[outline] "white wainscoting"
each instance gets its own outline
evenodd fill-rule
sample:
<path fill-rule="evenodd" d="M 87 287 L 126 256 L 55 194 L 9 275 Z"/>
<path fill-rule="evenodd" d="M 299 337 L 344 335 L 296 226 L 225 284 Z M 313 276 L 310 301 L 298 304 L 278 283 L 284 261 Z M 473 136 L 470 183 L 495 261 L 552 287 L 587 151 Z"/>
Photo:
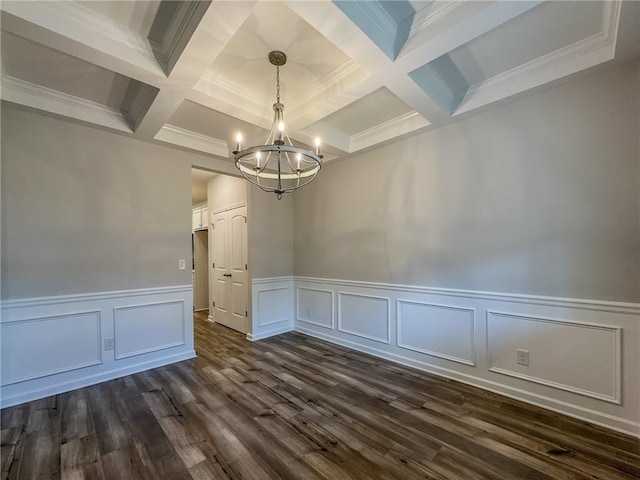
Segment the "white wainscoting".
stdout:
<path fill-rule="evenodd" d="M 294 305 L 293 290 L 294 279 L 290 277 L 275 277 L 264 279 L 253 279 L 252 284 L 252 327 L 251 332 L 247 334 L 247 340 L 256 341 L 293 330 Z"/>
<path fill-rule="evenodd" d="M 3 301 L 0 306 L 2 314 L 0 322 L 2 367 L 0 382 L 0 406 L 5 407 L 90 385 L 159 366 L 194 357 L 192 303 L 192 285 L 181 286 Z M 114 350 L 105 350 L 105 339 L 114 338 Z"/>
<path fill-rule="evenodd" d="M 2 364 L 1 378 L 3 386 L 95 365 L 102 363 L 100 329 L 101 324 L 100 311 L 88 311 L 37 318 L 28 318 L 5 322 L 0 325 L 3 339 L 20 339 L 20 341 L 3 341 L 1 354 Z"/>
<path fill-rule="evenodd" d="M 632 435 L 640 437 L 640 304 L 468 291 L 304 277 L 295 277 L 295 330 L 319 338 L 482 388 Z M 529 350 L 529 367 L 517 364 L 516 349 Z"/>
<path fill-rule="evenodd" d="M 183 300 L 138 305 L 114 307 L 114 316 L 115 358 L 120 359 L 148 353 L 173 347 L 184 345 L 186 341 L 185 324 L 185 309 Z"/>
<path fill-rule="evenodd" d="M 404 300 L 397 300 L 397 328 L 398 336 L 397 343 L 398 347 L 465 364 L 475 366 L 474 320 L 475 314 L 474 309 L 456 307 Z"/>
<path fill-rule="evenodd" d="M 621 327 L 527 316 L 491 311 L 487 311 L 487 336 L 490 371 L 507 375 L 619 404 L 621 403 Z M 529 352 L 529 366 L 523 366 L 515 363 L 513 348 L 514 344 Z"/>
<path fill-rule="evenodd" d="M 313 325 L 330 329 L 335 328 L 335 305 L 334 300 L 335 296 L 333 291 L 314 288 L 299 288 L 296 288 L 296 317 L 297 321 Z"/>
<path fill-rule="evenodd" d="M 376 296 L 342 292 L 338 292 L 338 331 L 368 339 L 378 342 L 388 344 L 390 343 L 391 328 L 390 317 L 390 303 L 389 298 Z"/>

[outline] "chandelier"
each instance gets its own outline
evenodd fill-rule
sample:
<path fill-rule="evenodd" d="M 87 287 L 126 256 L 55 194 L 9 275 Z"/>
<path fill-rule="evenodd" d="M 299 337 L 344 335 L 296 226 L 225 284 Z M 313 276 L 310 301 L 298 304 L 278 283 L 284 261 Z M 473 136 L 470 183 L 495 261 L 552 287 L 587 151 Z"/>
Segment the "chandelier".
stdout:
<path fill-rule="evenodd" d="M 268 56 L 270 63 L 276 67 L 276 101 L 273 105 L 274 117 L 270 132 L 264 144 L 242 149 L 242 136 L 239 132 L 236 138 L 237 143 L 236 149 L 233 153 L 236 165 L 243 177 L 266 192 L 274 192 L 280 200 L 283 194 L 292 192 L 297 189 L 306 185 L 315 179 L 322 166 L 323 155 L 320 154 L 320 140 L 316 138 L 314 151 L 294 146 L 285 130 L 284 106 L 280 101 L 280 67 L 286 64 L 286 55 L 280 51 L 271 51 Z"/>

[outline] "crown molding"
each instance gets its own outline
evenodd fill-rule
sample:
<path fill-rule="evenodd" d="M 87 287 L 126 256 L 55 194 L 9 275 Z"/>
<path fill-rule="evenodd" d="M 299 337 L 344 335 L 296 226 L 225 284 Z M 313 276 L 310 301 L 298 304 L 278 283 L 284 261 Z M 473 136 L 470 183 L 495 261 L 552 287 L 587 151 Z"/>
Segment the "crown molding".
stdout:
<path fill-rule="evenodd" d="M 303 92 L 288 100 L 287 103 L 295 106 L 291 111 L 303 108 L 309 102 L 316 97 L 330 91 L 343 90 L 359 83 L 369 75 L 355 60 L 350 59 L 326 75 L 319 79 L 314 81 L 306 87 Z"/>
<path fill-rule="evenodd" d="M 193 88 L 212 97 L 217 97 L 224 98 L 226 102 L 230 102 L 239 101 L 243 103 L 249 103 L 263 106 L 271 103 L 272 99 L 266 97 L 256 90 L 241 84 L 224 75 L 209 68 Z"/>
<path fill-rule="evenodd" d="M 464 2 L 435 2 L 422 10 L 416 13 L 410 30 L 409 37 L 413 37 L 442 19 L 455 10 L 464 5 Z"/>
<path fill-rule="evenodd" d="M 578 72 L 610 60 L 614 58 L 621 6 L 621 2 L 617 0 L 603 3 L 603 12 L 600 32 L 512 69 L 494 76 L 483 82 L 471 86 L 453 116 L 459 115 L 502 99 L 525 91 Z"/>
<path fill-rule="evenodd" d="M 2 76 L 1 98 L 7 101 L 44 111 L 79 120 L 124 132 L 133 133 L 125 117 L 119 110 L 85 99 L 35 84 L 9 76 Z"/>
<path fill-rule="evenodd" d="M 422 117 L 418 112 L 412 111 L 381 123 L 351 136 L 350 143 L 349 153 L 353 153 L 357 151 L 408 133 L 421 128 L 431 125 L 429 121 Z"/>
<path fill-rule="evenodd" d="M 153 139 L 160 141 L 192 149 L 225 158 L 229 158 L 229 148 L 226 141 L 225 141 L 171 125 L 165 124 Z"/>

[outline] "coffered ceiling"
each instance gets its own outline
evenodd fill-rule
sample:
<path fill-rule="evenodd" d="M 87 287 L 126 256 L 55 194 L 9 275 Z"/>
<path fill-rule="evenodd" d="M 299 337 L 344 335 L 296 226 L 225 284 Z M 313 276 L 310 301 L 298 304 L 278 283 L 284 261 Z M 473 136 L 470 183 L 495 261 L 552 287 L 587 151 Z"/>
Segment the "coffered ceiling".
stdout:
<path fill-rule="evenodd" d="M 529 92 L 553 86 L 562 79 L 615 59 L 635 57 L 640 53 L 640 3 L 612 1 L 454 1 L 295 0 L 289 1 L 224 1 L 202 2 L 133 1 L 1 1 L 2 49 L 2 99 L 142 139 L 195 150 L 230 162 L 236 132 L 242 131 L 248 144 L 264 141 L 272 120 L 272 105 L 275 100 L 275 69 L 266 58 L 271 50 L 284 50 L 289 60 L 281 69 L 281 91 L 289 134 L 297 142 L 309 145 L 315 136 L 321 136 L 328 161 L 410 134 L 444 125 L 497 104 L 516 99 Z"/>

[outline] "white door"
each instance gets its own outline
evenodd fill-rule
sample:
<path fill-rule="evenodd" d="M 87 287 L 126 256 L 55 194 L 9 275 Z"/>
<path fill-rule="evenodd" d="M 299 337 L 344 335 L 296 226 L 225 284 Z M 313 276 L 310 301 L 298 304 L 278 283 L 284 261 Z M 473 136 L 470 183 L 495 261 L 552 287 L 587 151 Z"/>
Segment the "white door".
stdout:
<path fill-rule="evenodd" d="M 248 300 L 247 277 L 247 241 L 246 206 L 227 211 L 214 214 L 213 219 L 213 253 L 214 307 L 214 320 L 228 327 L 244 333 L 248 332 L 247 309 Z"/>

